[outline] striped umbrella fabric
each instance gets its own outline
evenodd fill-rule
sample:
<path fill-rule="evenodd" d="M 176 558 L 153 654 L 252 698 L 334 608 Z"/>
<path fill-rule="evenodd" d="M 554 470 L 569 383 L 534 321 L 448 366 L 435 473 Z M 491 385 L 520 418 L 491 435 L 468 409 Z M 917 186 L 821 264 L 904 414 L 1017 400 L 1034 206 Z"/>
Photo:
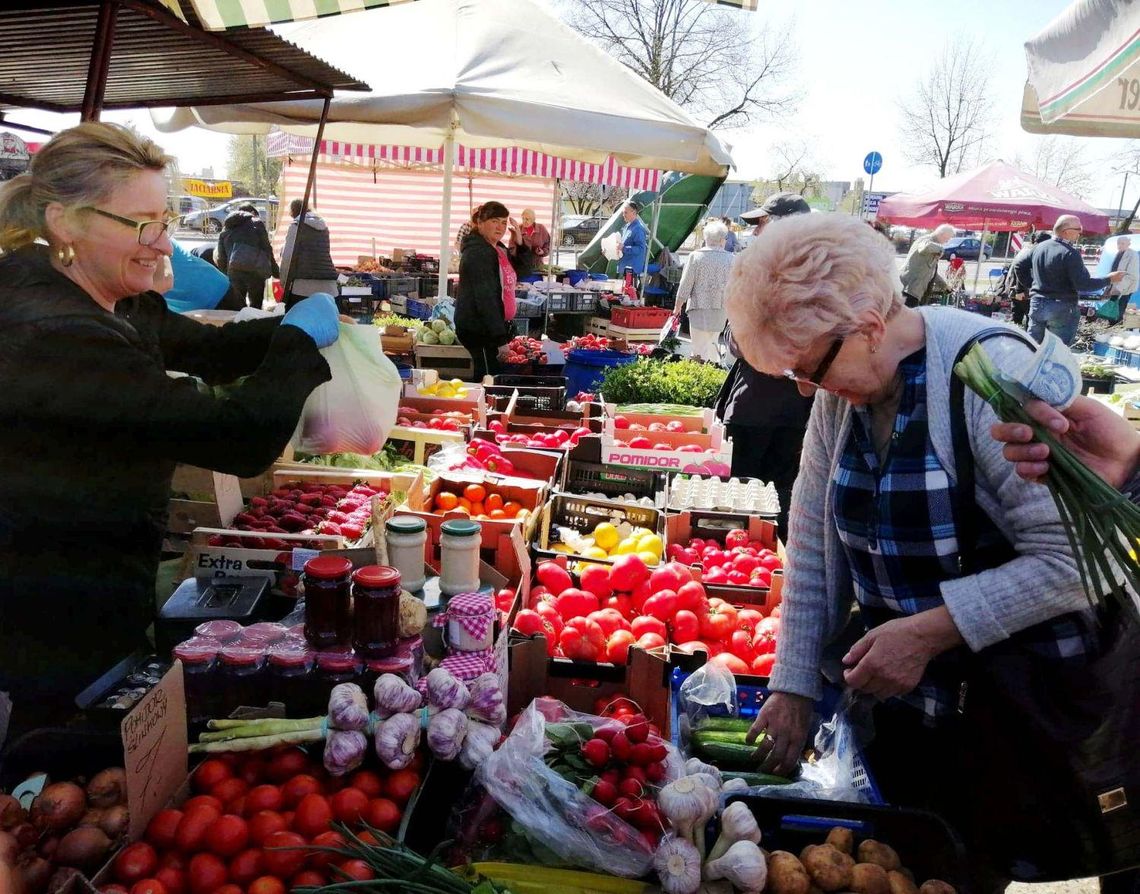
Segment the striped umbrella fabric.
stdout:
<path fill-rule="evenodd" d="M 455 170 L 487 172 L 598 184 L 636 191 L 658 191 L 662 171 L 621 166 L 612 157 L 603 164 L 593 164 L 551 156 L 532 150 L 513 147 L 478 149 L 457 146 Z M 318 160 L 336 163 L 374 164 L 383 162 L 396 165 L 443 167 L 443 149 L 407 146 L 380 146 L 323 140 Z M 308 156 L 312 153 L 313 139 L 276 131 L 267 135 L 267 152 L 271 157 Z"/>
<path fill-rule="evenodd" d="M 404 249 L 438 257 L 443 193 L 442 178 L 438 171 L 364 166 L 318 162 L 313 208 L 328 224 L 334 264 L 353 265 L 359 256 L 391 256 L 393 249 Z M 502 202 L 517 219 L 524 207 L 536 211 L 536 220 L 551 230 L 551 211 L 555 181 L 551 178 L 513 177 L 487 172 L 456 172 L 448 223 L 452 242 L 461 225 L 469 218 L 472 205 L 494 200 Z M 303 197 L 308 170 L 307 162 L 300 158 L 288 160 L 282 174 L 281 207 L 286 209 L 291 199 Z M 283 248 L 289 218 L 284 212 L 273 239 L 278 256 Z"/>

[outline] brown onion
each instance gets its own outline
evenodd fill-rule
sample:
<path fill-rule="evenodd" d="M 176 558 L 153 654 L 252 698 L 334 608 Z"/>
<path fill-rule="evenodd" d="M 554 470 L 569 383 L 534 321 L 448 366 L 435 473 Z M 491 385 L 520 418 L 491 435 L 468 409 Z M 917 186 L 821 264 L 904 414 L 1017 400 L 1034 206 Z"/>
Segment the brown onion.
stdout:
<path fill-rule="evenodd" d="M 58 846 L 60 839 L 54 836 L 50 836 L 42 840 L 37 848 L 37 852 L 40 856 L 50 860 L 54 854 Z"/>
<path fill-rule="evenodd" d="M 117 839 L 126 833 L 129 825 L 129 814 L 127 806 L 119 804 L 106 809 L 98 826 L 112 839 Z"/>
<path fill-rule="evenodd" d="M 0 831 L 0 863 L 10 863 L 14 860 L 20 849 L 17 839 L 10 832 Z"/>
<path fill-rule="evenodd" d="M 92 808 L 85 811 L 77 825 L 80 826 L 92 826 L 97 827 L 101 825 L 103 818 L 105 814 L 105 810 L 101 808 Z"/>
<path fill-rule="evenodd" d="M 126 780 L 125 771 L 121 768 L 108 768 L 95 775 L 87 785 L 86 790 L 86 796 L 91 807 L 102 808 L 110 807 L 126 802 Z"/>
<path fill-rule="evenodd" d="M 70 866 L 82 869 L 95 867 L 103 861 L 112 846 L 112 840 L 98 827 L 83 826 L 72 830 L 61 839 L 52 860 L 58 865 Z"/>
<path fill-rule="evenodd" d="M 72 783 L 63 782 L 47 785 L 33 803 L 31 813 L 33 821 L 38 828 L 58 832 L 70 829 L 80 820 L 86 810 L 86 798 L 83 789 Z"/>
<path fill-rule="evenodd" d="M 39 838 L 39 831 L 30 823 L 26 822 L 9 831 L 15 837 L 21 849 L 33 847 Z"/>
<path fill-rule="evenodd" d="M 54 869 L 51 863 L 41 857 L 36 857 L 24 863 L 19 864 L 17 870 L 22 878 L 26 891 L 30 894 L 40 894 L 45 891 L 52 876 Z"/>
<path fill-rule="evenodd" d="M 27 812 L 16 798 L 6 794 L 0 794 L 0 830 L 6 831 L 26 821 L 27 817 Z"/>

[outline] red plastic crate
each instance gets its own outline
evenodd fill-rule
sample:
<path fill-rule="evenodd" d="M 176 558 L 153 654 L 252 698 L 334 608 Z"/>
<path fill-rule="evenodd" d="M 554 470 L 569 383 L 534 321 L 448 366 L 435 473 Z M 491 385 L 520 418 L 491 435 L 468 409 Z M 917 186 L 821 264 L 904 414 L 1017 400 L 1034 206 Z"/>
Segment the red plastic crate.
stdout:
<path fill-rule="evenodd" d="M 664 308 L 648 307 L 627 307 L 613 306 L 611 310 L 611 323 L 616 326 L 629 329 L 659 329 L 671 315 L 670 311 Z"/>

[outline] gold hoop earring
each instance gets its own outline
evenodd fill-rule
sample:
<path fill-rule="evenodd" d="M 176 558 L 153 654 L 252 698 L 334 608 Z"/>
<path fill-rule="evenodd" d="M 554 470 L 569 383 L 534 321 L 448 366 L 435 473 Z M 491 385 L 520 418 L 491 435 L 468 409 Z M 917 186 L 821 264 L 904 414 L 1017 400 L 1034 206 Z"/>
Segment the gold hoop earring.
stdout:
<path fill-rule="evenodd" d="M 869 350 L 871 354 L 875 354 L 878 350 L 878 346 L 876 345 L 871 345 Z"/>
<path fill-rule="evenodd" d="M 76 255 L 74 248 L 71 244 L 65 244 L 57 247 L 55 253 L 58 261 L 64 267 L 70 267 L 74 262 Z"/>

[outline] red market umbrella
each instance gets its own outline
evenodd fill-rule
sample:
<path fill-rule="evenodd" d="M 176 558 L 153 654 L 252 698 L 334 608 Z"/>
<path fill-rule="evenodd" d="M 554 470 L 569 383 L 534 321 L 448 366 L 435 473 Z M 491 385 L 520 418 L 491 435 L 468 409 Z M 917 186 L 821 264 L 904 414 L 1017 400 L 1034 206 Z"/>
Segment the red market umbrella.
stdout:
<path fill-rule="evenodd" d="M 1074 214 L 1079 218 L 1086 233 L 1105 234 L 1109 232 L 1109 217 L 1081 200 L 998 159 L 975 170 L 940 180 L 932 189 L 922 193 L 891 195 L 880 202 L 876 217 L 889 223 L 930 229 L 942 223 L 950 223 L 959 228 L 988 231 L 1023 231 L 1031 229 L 1049 229 L 1061 214 Z"/>

